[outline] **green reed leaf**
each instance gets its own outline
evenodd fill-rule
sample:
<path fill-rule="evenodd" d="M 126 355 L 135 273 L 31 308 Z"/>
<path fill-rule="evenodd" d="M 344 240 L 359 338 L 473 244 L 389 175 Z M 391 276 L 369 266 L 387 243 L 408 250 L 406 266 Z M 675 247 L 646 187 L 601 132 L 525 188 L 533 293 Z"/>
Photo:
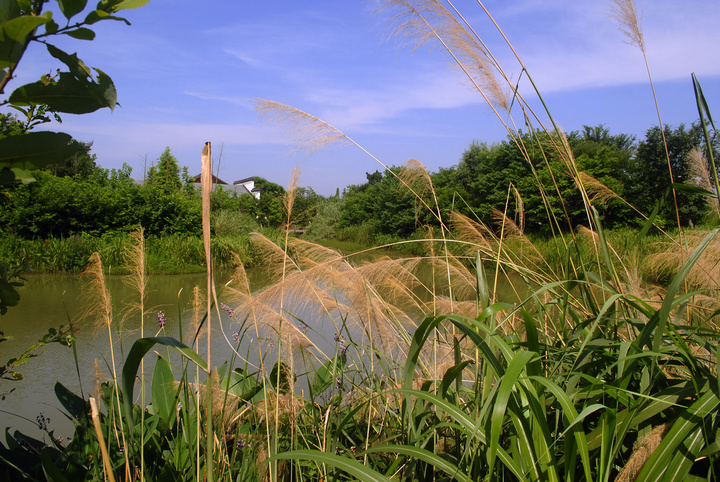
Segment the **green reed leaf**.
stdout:
<path fill-rule="evenodd" d="M 342 471 L 363 481 L 370 482 L 390 482 L 391 479 L 364 465 L 355 460 L 333 454 L 325 453 L 320 451 L 304 450 L 295 450 L 277 454 L 267 459 L 267 462 L 290 459 L 295 460 L 307 460 L 337 468 Z"/>
<path fill-rule="evenodd" d="M 45 476 L 49 482 L 68 482 L 69 479 L 65 477 L 62 471 L 58 468 L 50 452 L 55 452 L 57 457 L 60 453 L 55 449 L 49 446 L 45 446 L 40 453 L 40 463 Z"/>
<path fill-rule="evenodd" d="M 703 429 L 703 419 L 709 415 L 716 414 L 720 405 L 720 399 L 713 391 L 707 390 L 702 396 L 677 417 L 672 427 L 659 446 L 647 462 L 638 476 L 637 482 L 665 480 L 669 481 L 680 480 L 687 474 L 704 445 L 704 440 L 701 433 Z"/>
<path fill-rule="evenodd" d="M 54 389 L 56 396 L 62 405 L 75 420 L 83 420 L 89 412 L 89 403 L 68 389 L 59 382 L 56 382 Z"/>
<path fill-rule="evenodd" d="M 383 453 L 404 455 L 414 459 L 423 461 L 448 474 L 455 480 L 462 482 L 471 482 L 473 479 L 461 472 L 460 468 L 447 460 L 427 450 L 418 447 L 406 445 L 379 445 L 369 449 L 364 453 Z"/>
<path fill-rule="evenodd" d="M 344 367 L 344 357 L 336 356 L 327 361 L 316 370 L 310 386 L 312 396 L 316 396 L 322 393 L 334 383 L 339 373 Z"/>
<path fill-rule="evenodd" d="M 714 238 L 720 230 L 720 228 L 716 228 L 709 233 L 691 254 L 674 277 L 669 285 L 661 308 L 652 319 L 648 322 L 639 339 L 640 347 L 648 343 L 652 333 L 654 330 L 654 338 L 652 347 L 653 351 L 658 352 L 663 339 L 666 325 L 671 311 L 677 302 L 676 295 L 679 291 L 685 279 Z"/>
<path fill-rule="evenodd" d="M 516 382 L 525 369 L 527 364 L 537 356 L 534 352 L 523 351 L 518 352 L 509 360 L 508 367 L 501 379 L 500 384 L 493 406 L 491 421 L 491 427 L 490 438 L 488 448 L 487 462 L 489 466 L 489 471 L 492 473 L 496 459 L 498 448 L 500 445 L 500 436 L 503 426 L 506 414 L 508 403 L 514 391 Z"/>

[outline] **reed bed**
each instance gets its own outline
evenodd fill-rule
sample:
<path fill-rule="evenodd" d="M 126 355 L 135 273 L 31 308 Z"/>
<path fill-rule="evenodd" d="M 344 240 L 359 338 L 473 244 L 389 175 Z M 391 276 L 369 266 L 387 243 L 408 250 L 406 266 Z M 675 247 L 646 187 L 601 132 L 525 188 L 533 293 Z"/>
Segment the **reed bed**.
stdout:
<path fill-rule="evenodd" d="M 654 224 L 651 212 L 644 228 L 607 236 L 594 206 L 608 195 L 578 169 L 565 137 L 548 112 L 536 113 L 465 18 L 450 2 L 389 0 L 377 14 L 388 20 L 392 35 L 413 47 L 437 43 L 499 117 L 522 152 L 541 148 L 545 159 L 561 159 L 562 176 L 570 176 L 586 206 L 585 223 L 569 227 L 560 191 L 541 191 L 553 237 L 540 243 L 524 235 L 523 201 L 509 186 L 507 203 L 495 208 L 492 225 L 438 208 L 431 179 L 415 160 L 394 176 L 415 196 L 417 210 L 431 213 L 435 221 L 426 238 L 412 241 L 421 254 L 363 260 L 286 234 L 272 238 L 258 232 L 250 237 L 253 254 L 262 259 L 269 285 L 258 292 L 250 291 L 242 258 L 236 255 L 234 279 L 216 292 L 210 267 L 207 287 L 197 289 L 193 320 L 181 320 L 176 336 L 166 332 L 161 317 L 158 334 L 136 340 L 123 362 L 110 360 L 111 381 L 99 383 L 94 396 L 103 406 L 91 421 L 89 401 L 57 385 L 58 399 L 76 423 L 76 434 L 67 446 L 55 441 L 49 444 L 14 433 L 0 452 L 4 471 L 40 480 L 288 480 L 648 480 L 713 480 L 717 479 L 719 414 L 717 308 L 709 300 L 716 296 L 718 229 L 664 236 L 650 260 L 655 279 L 666 279 L 662 288 L 651 283 L 640 261 L 648 257 L 642 240 Z M 300 135 L 299 145 L 312 151 L 338 141 L 360 146 L 342 132 L 310 114 L 274 102 L 259 101 L 261 114 Z M 93 289 L 100 294 L 100 318 L 110 337 L 123 327 L 113 323 L 98 257 L 91 272 Z M 615 13 L 623 30 L 645 51 L 632 1 L 617 1 Z M 130 272 L 136 286 L 142 287 L 143 237 L 137 234 Z M 204 212 L 206 266 L 213 267 L 208 211 Z M 285 199 L 287 226 L 291 225 L 295 176 Z M 516 114 L 537 142 L 529 146 L 512 117 Z M 525 67 L 521 80 L 536 88 Z M 488 10 L 478 4 L 504 39 Z M 704 191 L 713 203 L 718 195 Z M 223 346 L 210 345 L 219 336 Z"/>

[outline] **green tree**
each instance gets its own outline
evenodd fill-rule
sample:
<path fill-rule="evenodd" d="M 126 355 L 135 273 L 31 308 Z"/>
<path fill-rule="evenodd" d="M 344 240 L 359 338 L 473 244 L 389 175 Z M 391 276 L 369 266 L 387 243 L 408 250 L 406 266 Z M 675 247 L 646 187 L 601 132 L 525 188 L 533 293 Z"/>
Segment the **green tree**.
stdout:
<path fill-rule="evenodd" d="M 176 158 L 171 152 L 170 148 L 166 147 L 155 165 L 151 167 L 148 172 L 147 179 L 148 184 L 157 186 L 166 191 L 175 191 L 180 190 L 183 184 L 180 175 L 181 171 Z"/>
<path fill-rule="evenodd" d="M 665 126 L 665 139 L 667 143 L 667 156 L 661 130 L 657 125 L 647 131 L 643 140 L 639 143 L 636 154 L 631 161 L 629 170 L 630 196 L 639 209 L 648 214 L 653 210 L 657 202 L 663 198 L 668 191 L 671 182 L 668 170 L 668 154 L 674 183 L 689 183 L 690 179 L 690 167 L 687 156 L 692 149 L 699 146 L 706 148 L 703 132 L 699 125 L 694 124 L 687 128 L 683 123 L 676 128 Z M 697 223 L 702 219 L 706 212 L 705 198 L 682 191 L 676 191 L 681 224 L 686 225 L 690 222 Z M 665 224 L 677 225 L 674 201 L 671 194 L 666 199 L 658 215 L 658 221 Z"/>
<path fill-rule="evenodd" d="M 0 113 L 0 139 L 1 139 L 15 135 L 23 134 L 23 123 L 18 120 L 17 116 L 9 113 Z"/>
<path fill-rule="evenodd" d="M 43 169 L 59 177 L 70 177 L 76 179 L 88 179 L 98 167 L 96 163 L 97 156 L 90 152 L 93 143 L 81 143 L 81 148 L 70 157 L 61 162 L 50 164 Z"/>
<path fill-rule="evenodd" d="M 342 214 L 337 226 L 341 228 L 366 224 L 379 234 L 404 237 L 410 236 L 420 225 L 428 223 L 428 217 L 423 214 L 422 220 L 416 217 L 415 202 L 415 197 L 407 188 L 400 183 L 394 174 L 376 172 L 372 173 L 366 173 L 367 183 L 349 186 L 343 193 L 343 201 Z M 398 174 L 401 168 L 392 166 L 393 173 Z"/>
<path fill-rule="evenodd" d="M 252 213 L 261 224 L 267 226 L 281 226 L 286 220 L 286 216 L 283 199 L 286 192 L 283 187 L 275 183 L 269 181 L 261 177 L 255 177 L 255 187 L 260 190 L 260 199 L 254 201 L 254 212 Z"/>

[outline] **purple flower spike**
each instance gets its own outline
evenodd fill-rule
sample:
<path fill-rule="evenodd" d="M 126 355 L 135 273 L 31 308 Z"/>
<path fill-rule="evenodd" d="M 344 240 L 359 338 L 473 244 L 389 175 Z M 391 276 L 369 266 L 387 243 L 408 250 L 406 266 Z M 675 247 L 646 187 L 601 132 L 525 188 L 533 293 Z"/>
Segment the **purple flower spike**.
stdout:
<path fill-rule="evenodd" d="M 236 317 L 235 313 L 233 309 L 227 305 L 221 302 L 219 305 L 220 305 L 221 309 L 223 309 L 229 315 L 231 319 L 236 319 Z"/>
<path fill-rule="evenodd" d="M 166 316 L 163 311 L 159 311 L 157 315 L 158 323 L 159 328 L 164 328 L 166 324 Z"/>

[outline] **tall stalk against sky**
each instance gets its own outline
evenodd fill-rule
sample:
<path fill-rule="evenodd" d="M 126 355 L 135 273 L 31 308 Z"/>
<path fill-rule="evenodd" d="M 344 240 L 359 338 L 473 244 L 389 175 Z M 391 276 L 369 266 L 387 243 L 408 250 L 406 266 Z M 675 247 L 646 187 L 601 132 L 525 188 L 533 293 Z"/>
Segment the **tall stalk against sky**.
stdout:
<path fill-rule="evenodd" d="M 211 246 L 210 213 L 210 206 L 212 187 L 212 167 L 211 146 L 210 142 L 206 142 L 202 150 L 201 163 L 202 209 L 202 226 L 206 266 L 206 297 L 207 350 L 206 393 L 206 438 L 205 442 L 206 472 L 206 477 L 208 481 L 214 480 L 214 436 L 212 418 L 212 402 L 213 398 L 212 387 L 212 314 L 213 300 L 217 304 L 214 285 Z"/>
<path fill-rule="evenodd" d="M 674 182 L 674 178 L 666 138 L 665 127 L 663 123 L 658 99 L 647 55 L 642 28 L 634 0 L 612 0 L 612 6 L 610 12 L 610 16 L 618 22 L 620 31 L 628 38 L 628 43 L 636 46 L 641 50 L 643 57 L 653 97 L 668 166 L 668 170 L 671 186 Z M 676 190 L 672 186 L 674 205 L 677 218 L 678 230 L 682 234 L 683 230 L 681 226 L 679 208 Z"/>

